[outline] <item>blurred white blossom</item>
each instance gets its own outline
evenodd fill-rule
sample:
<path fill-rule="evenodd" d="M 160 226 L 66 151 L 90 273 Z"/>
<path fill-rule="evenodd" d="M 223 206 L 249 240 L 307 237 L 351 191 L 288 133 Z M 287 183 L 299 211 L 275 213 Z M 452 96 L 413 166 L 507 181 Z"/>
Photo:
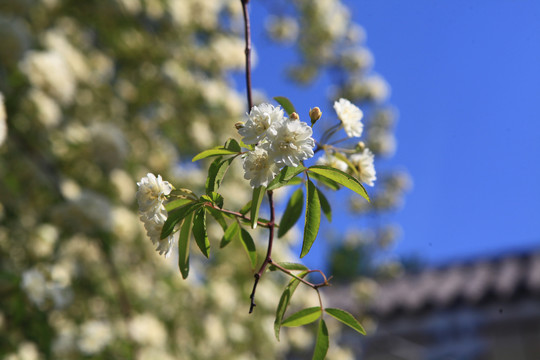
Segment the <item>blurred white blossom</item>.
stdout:
<path fill-rule="evenodd" d="M 345 172 L 349 169 L 347 163 L 342 160 L 338 159 L 335 155 L 330 154 L 326 151 L 322 156 L 317 159 L 317 164 L 322 165 L 330 166 Z"/>
<path fill-rule="evenodd" d="M 359 180 L 364 183 L 370 186 L 373 186 L 376 179 L 376 173 L 374 165 L 374 156 L 372 152 L 367 148 L 365 148 L 362 153 L 356 154 L 351 155 L 350 160 L 356 167 L 358 171 L 359 175 Z"/>
<path fill-rule="evenodd" d="M 342 124 L 345 131 L 349 137 L 361 137 L 363 129 L 363 125 L 361 121 L 363 117 L 363 113 L 358 107 L 353 104 L 347 99 L 342 98 L 335 102 L 334 103 L 334 108 Z"/>
<path fill-rule="evenodd" d="M 113 333 L 110 324 L 107 322 L 99 320 L 90 320 L 82 324 L 79 337 L 77 344 L 80 351 L 87 355 L 92 355 L 100 352 L 110 343 L 113 338 Z"/>

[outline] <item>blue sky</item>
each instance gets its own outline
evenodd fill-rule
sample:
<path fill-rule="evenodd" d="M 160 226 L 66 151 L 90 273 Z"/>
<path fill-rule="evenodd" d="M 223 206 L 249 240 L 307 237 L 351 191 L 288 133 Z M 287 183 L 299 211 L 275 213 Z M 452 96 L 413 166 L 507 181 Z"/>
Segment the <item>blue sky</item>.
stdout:
<path fill-rule="evenodd" d="M 398 147 L 396 154 L 387 164 L 408 170 L 414 180 L 414 188 L 407 194 L 404 208 L 391 218 L 403 227 L 403 234 L 394 250 L 397 255 L 418 254 L 433 264 L 534 247 L 540 243 L 540 2 L 531 0 L 439 1 L 428 0 L 405 1 L 350 1 L 346 2 L 351 6 L 354 19 L 367 30 L 367 45 L 375 57 L 375 71 L 385 77 L 392 87 L 391 103 L 399 110 L 400 116 L 396 132 Z M 294 58 L 292 53 L 270 45 L 255 25 L 254 40 L 259 56 L 258 65 L 254 72 L 254 86 L 264 89 L 269 96 L 284 95 L 295 99 L 297 108 L 309 108 L 324 102 L 324 89 L 300 90 L 291 88 L 280 76 L 279 66 Z M 317 243 L 306 262 L 318 264 L 324 258 L 325 246 Z M 253 22 L 260 24 L 265 11 L 252 1 Z M 327 79 L 321 78 L 319 84 L 326 87 Z M 334 223 L 337 228 L 344 224 Z"/>

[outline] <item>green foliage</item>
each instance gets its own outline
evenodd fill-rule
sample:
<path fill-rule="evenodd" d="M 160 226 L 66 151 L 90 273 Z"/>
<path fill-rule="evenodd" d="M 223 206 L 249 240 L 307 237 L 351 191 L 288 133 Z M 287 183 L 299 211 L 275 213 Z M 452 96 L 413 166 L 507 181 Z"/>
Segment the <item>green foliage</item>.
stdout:
<path fill-rule="evenodd" d="M 312 359 L 315 360 L 321 360 L 325 359 L 329 346 L 329 339 L 328 330 L 325 321 L 321 318 L 319 322 L 315 347 L 314 353 Z"/>
<path fill-rule="evenodd" d="M 360 333 L 366 335 L 365 331 L 361 324 L 355 319 L 353 315 L 346 311 L 341 309 L 331 308 L 326 308 L 325 311 L 327 313 L 341 322 L 345 324 Z"/>
<path fill-rule="evenodd" d="M 288 115 L 290 116 L 293 112 L 297 112 L 296 111 L 294 106 L 288 98 L 282 96 L 281 96 L 274 97 L 274 100 L 280 104 Z"/>
<path fill-rule="evenodd" d="M 299 183 L 300 179 L 296 177 L 299 174 L 306 170 L 305 166 L 300 165 L 297 167 L 284 167 L 280 172 L 268 185 L 267 190 L 274 190 L 286 185 L 295 185 Z"/>
<path fill-rule="evenodd" d="M 319 192 L 313 183 L 308 179 L 306 183 L 307 198 L 306 199 L 306 208 L 305 221 L 304 234 L 301 254 L 301 258 L 308 254 L 317 236 L 320 224 L 321 214 L 321 206 L 319 198 Z"/>
<path fill-rule="evenodd" d="M 304 197 L 302 188 L 298 188 L 292 195 L 290 199 L 283 214 L 280 224 L 278 232 L 278 237 L 284 236 L 296 223 L 300 217 L 303 209 Z"/>
<path fill-rule="evenodd" d="M 307 274 L 307 270 L 297 275 L 297 277 L 290 280 L 288 284 L 285 288 L 280 298 L 278 306 L 276 310 L 274 325 L 274 330 L 276 338 L 279 342 L 280 336 L 280 331 L 283 318 L 289 304 L 292 296 L 296 290 L 300 282 L 299 278 L 304 278 Z"/>
<path fill-rule="evenodd" d="M 253 269 L 256 267 L 257 263 L 257 256 L 256 247 L 252 237 L 251 236 L 247 230 L 241 227 L 240 228 L 239 237 L 242 244 L 247 254 Z"/>
<path fill-rule="evenodd" d="M 222 157 L 220 156 L 212 162 L 209 168 L 208 175 L 206 182 L 206 194 L 210 194 L 218 190 L 224 177 L 232 162 L 237 157 L 233 157 L 222 160 Z"/>
<path fill-rule="evenodd" d="M 200 208 L 195 214 L 193 221 L 193 234 L 197 245 L 201 251 L 204 256 L 208 258 L 209 256 L 210 245 L 207 232 L 206 217 L 206 208 Z"/>
<path fill-rule="evenodd" d="M 193 212 L 185 217 L 182 224 L 179 237 L 178 246 L 178 265 L 183 279 L 187 279 L 189 272 L 189 251 L 190 246 L 191 230 L 193 218 Z"/>
<path fill-rule="evenodd" d="M 320 306 L 315 306 L 317 307 L 312 307 L 301 310 L 295 313 L 284 320 L 283 320 L 281 325 L 288 327 L 293 327 L 305 325 L 313 322 L 320 318 L 322 313 Z"/>
<path fill-rule="evenodd" d="M 264 197 L 266 188 L 263 186 L 259 186 L 261 187 L 254 188 L 253 190 L 251 206 L 250 212 L 251 226 L 254 230 L 257 226 L 257 222 L 259 218 L 258 216 L 260 208 L 260 206 Z"/>
<path fill-rule="evenodd" d="M 352 190 L 363 197 L 369 202 L 369 197 L 365 189 L 361 183 L 357 179 L 346 173 L 338 169 L 332 167 L 321 165 L 314 165 L 309 168 L 308 171 L 315 173 L 338 183 Z"/>
<path fill-rule="evenodd" d="M 163 226 L 161 233 L 161 239 L 165 238 L 172 234 L 176 225 L 182 221 L 185 217 L 195 211 L 199 210 L 203 205 L 199 202 L 191 202 L 189 203 L 177 208 L 169 213 L 166 221 Z"/>

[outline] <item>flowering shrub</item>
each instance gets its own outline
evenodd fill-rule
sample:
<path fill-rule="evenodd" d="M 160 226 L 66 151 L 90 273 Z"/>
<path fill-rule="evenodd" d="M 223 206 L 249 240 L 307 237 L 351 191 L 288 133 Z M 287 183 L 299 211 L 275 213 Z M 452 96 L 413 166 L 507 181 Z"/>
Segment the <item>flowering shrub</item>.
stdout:
<path fill-rule="evenodd" d="M 357 193 L 369 201 L 368 195 L 360 181 L 372 186 L 375 179 L 374 158 L 370 151 L 362 146 L 352 149 L 344 149 L 331 145 L 332 136 L 342 127 L 349 137 L 359 137 L 362 132 L 362 111 L 346 99 L 340 99 L 333 104 L 340 121 L 321 135 L 326 142 L 316 142 L 312 137 L 312 128 L 322 116 L 320 109 L 310 110 L 311 126 L 301 120 L 290 100 L 277 96 L 276 101 L 284 107 L 289 117 L 285 117 L 283 108 L 266 103 L 251 107 L 246 123 L 238 122 L 235 127 L 243 138 L 240 142 L 231 138 L 222 146 L 203 151 L 194 157 L 193 161 L 216 157 L 209 167 L 205 194 L 200 197 L 188 189 L 171 192 L 173 188 L 170 183 L 151 173 L 139 181 L 137 196 L 140 217 L 153 244 L 157 244 L 157 251 L 167 257 L 173 245 L 173 233 L 178 232 L 178 248 L 179 268 L 183 278 L 187 278 L 189 273 L 189 250 L 192 236 L 204 256 L 209 257 L 210 243 L 207 232 L 207 215 L 211 216 L 223 228 L 224 234 L 220 244 L 222 248 L 236 238 L 243 244 L 253 268 L 258 265 L 256 245 L 250 234 L 244 227 L 249 223 L 254 230 L 258 225 L 269 230 L 267 254 L 255 276 L 251 299 L 250 313 L 254 310 L 257 285 L 267 268 L 283 272 L 291 277 L 280 299 L 274 323 L 275 334 L 278 341 L 281 326 L 294 327 L 319 321 L 314 358 L 323 359 L 326 355 L 329 343 L 328 332 L 322 315 L 326 313 L 359 332 L 365 334 L 363 327 L 351 314 L 344 310 L 324 307 L 318 288 L 329 285 L 329 279 L 319 270 L 310 270 L 302 264 L 276 261 L 272 254 L 275 228 L 279 237 L 285 235 L 300 218 L 304 204 L 304 187 L 306 192 L 304 233 L 301 257 L 307 255 L 317 237 L 322 212 L 331 220 L 331 206 L 319 186 L 324 186 L 335 190 L 343 186 Z M 253 191 L 252 198 L 239 212 L 224 208 L 225 198 L 217 191 L 233 161 L 238 158 L 243 158 L 244 179 L 249 180 Z M 300 282 L 313 288 L 318 294 L 319 306 L 305 308 L 284 319 L 285 313 L 294 291 Z M 286 186 L 299 186 L 290 198 L 279 226 L 276 222 L 273 195 L 274 191 Z M 259 218 L 259 210 L 266 191 L 270 208 L 270 219 Z M 304 163 L 320 151 L 324 151 L 324 156 L 319 159 L 318 164 L 306 167 Z M 313 272 L 319 273 L 325 280 L 320 283 L 312 283 L 305 278 Z M 319 184 L 318 188 L 312 180 Z"/>

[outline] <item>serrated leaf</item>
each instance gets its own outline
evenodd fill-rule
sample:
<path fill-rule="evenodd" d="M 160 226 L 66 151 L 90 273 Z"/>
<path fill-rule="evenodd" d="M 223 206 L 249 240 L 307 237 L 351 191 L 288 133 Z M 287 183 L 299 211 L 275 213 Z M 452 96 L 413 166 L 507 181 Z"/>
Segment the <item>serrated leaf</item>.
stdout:
<path fill-rule="evenodd" d="M 273 190 L 281 187 L 288 184 L 296 176 L 307 169 L 304 166 L 300 165 L 296 167 L 284 167 L 268 185 L 267 190 Z"/>
<path fill-rule="evenodd" d="M 301 310 L 290 316 L 286 319 L 282 321 L 282 326 L 291 327 L 295 327 L 305 325 L 313 322 L 320 318 L 321 314 L 321 308 L 318 306 L 312 307 Z"/>
<path fill-rule="evenodd" d="M 274 97 L 273 99 L 280 104 L 289 116 L 294 112 L 296 112 L 296 111 L 292 103 L 288 98 L 281 96 L 276 96 L 278 97 Z"/>
<path fill-rule="evenodd" d="M 308 168 L 308 171 L 315 173 L 332 180 L 352 190 L 360 195 L 369 201 L 369 197 L 365 189 L 361 183 L 357 179 L 346 173 L 342 171 L 328 166 L 320 165 L 315 165 Z"/>
<path fill-rule="evenodd" d="M 245 250 L 251 263 L 252 268 L 255 268 L 257 264 L 257 256 L 255 244 L 251 236 L 248 231 L 243 228 L 240 228 L 240 233 L 239 231 L 240 239 Z"/>
<path fill-rule="evenodd" d="M 264 197 L 265 192 L 266 188 L 264 186 L 260 186 L 258 187 L 253 189 L 252 204 L 250 212 L 251 226 L 253 230 L 257 227 L 257 223 L 260 206 Z"/>
<path fill-rule="evenodd" d="M 239 223 L 235 221 L 229 225 L 226 230 L 224 234 L 220 243 L 220 248 L 223 248 L 230 243 L 233 239 L 238 233 L 240 228 Z"/>
<path fill-rule="evenodd" d="M 300 257 L 304 257 L 310 250 L 317 236 L 320 227 L 321 211 L 321 207 L 317 189 L 311 180 L 309 178 L 306 184 L 307 190 L 304 235 L 301 254 Z"/>
<path fill-rule="evenodd" d="M 178 208 L 191 202 L 193 202 L 193 199 L 175 199 L 165 204 L 165 210 L 166 208 L 167 212 L 170 212 Z"/>
<path fill-rule="evenodd" d="M 301 281 L 295 278 L 290 280 L 288 284 L 285 288 L 280 298 L 278 306 L 276 310 L 276 315 L 274 323 L 274 330 L 276 338 L 279 342 L 279 337 L 281 326 L 282 320 L 285 313 L 289 304 L 290 300 L 296 289 Z M 298 275 L 299 278 L 304 278 L 307 274 L 307 270 Z"/>
<path fill-rule="evenodd" d="M 218 190 L 224 177 L 232 162 L 236 157 L 236 156 L 223 160 L 222 157 L 219 157 L 213 161 L 209 168 L 208 172 L 208 176 L 206 182 L 206 194 L 210 194 Z"/>
<path fill-rule="evenodd" d="M 297 263 L 287 262 L 279 262 L 278 265 L 288 270 L 294 271 L 296 270 L 307 271 L 308 269 L 305 265 Z M 270 265 L 269 270 L 272 271 L 278 270 L 278 268 L 273 265 Z"/>
<path fill-rule="evenodd" d="M 319 198 L 321 206 L 322 211 L 330 223 L 332 221 L 332 217 L 331 206 L 323 192 L 319 189 L 317 188 Z"/>
<path fill-rule="evenodd" d="M 338 183 L 330 179 L 315 173 L 310 173 L 310 175 L 309 175 L 311 179 L 315 179 L 319 184 L 322 184 L 332 190 L 339 190 L 341 187 Z"/>
<path fill-rule="evenodd" d="M 181 227 L 180 232 L 178 243 L 178 265 L 183 279 L 187 279 L 189 272 L 189 248 L 191 233 L 191 229 L 193 217 L 193 213 L 189 213 L 184 219 Z"/>
<path fill-rule="evenodd" d="M 326 308 L 324 311 L 341 322 L 345 324 L 360 333 L 366 336 L 366 333 L 363 327 L 356 319 L 353 315 L 346 311 L 341 309 L 333 308 Z"/>
<path fill-rule="evenodd" d="M 205 257 L 209 258 L 209 253 L 210 245 L 207 233 L 206 220 L 206 212 L 205 208 L 200 208 L 195 214 L 193 222 L 193 229 L 192 229 L 195 240 L 199 248 Z"/>
<path fill-rule="evenodd" d="M 317 336 L 314 352 L 312 360 L 324 360 L 328 351 L 329 345 L 329 341 L 328 330 L 324 320 L 321 318 L 320 322 L 318 327 Z"/>
<path fill-rule="evenodd" d="M 304 196 L 302 188 L 299 188 L 292 194 L 289 200 L 280 222 L 279 227 L 278 233 L 278 237 L 281 237 L 287 233 L 296 223 L 300 217 L 302 213 L 303 208 Z"/>
<path fill-rule="evenodd" d="M 224 147 L 225 149 L 236 152 L 241 152 L 241 147 L 238 141 L 232 138 L 230 138 L 225 142 Z"/>
<path fill-rule="evenodd" d="M 222 147 L 217 147 L 203 151 L 195 156 L 192 160 L 192 162 L 193 162 L 206 158 L 214 156 L 227 155 L 234 155 L 240 153 L 237 151 L 233 151 L 226 149 Z"/>
<path fill-rule="evenodd" d="M 163 226 L 161 233 L 161 239 L 165 238 L 170 235 L 173 231 L 176 225 L 181 221 L 189 214 L 201 208 L 202 204 L 198 202 L 192 202 L 178 208 L 168 213 L 168 217 Z"/>

